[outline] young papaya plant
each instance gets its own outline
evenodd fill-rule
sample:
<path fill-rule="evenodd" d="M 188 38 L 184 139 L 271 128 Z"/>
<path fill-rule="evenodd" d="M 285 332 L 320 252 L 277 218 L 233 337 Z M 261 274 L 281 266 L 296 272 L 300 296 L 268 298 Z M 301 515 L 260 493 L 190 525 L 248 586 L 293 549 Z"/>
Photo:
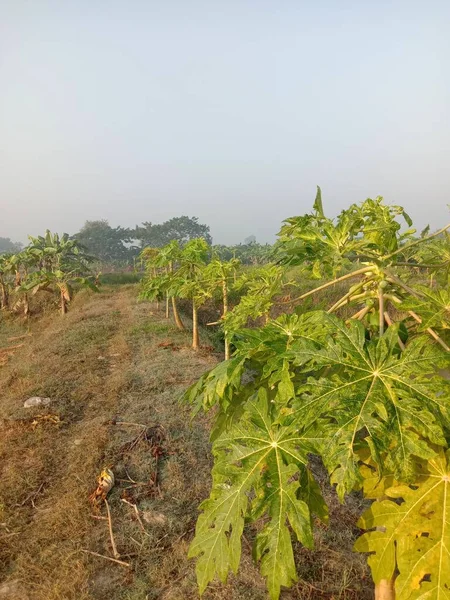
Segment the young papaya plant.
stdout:
<path fill-rule="evenodd" d="M 171 300 L 173 316 L 176 324 L 179 330 L 184 330 L 185 328 L 178 310 L 176 292 L 173 282 L 176 278 L 181 252 L 181 248 L 178 241 L 174 240 L 162 248 L 144 249 L 141 255 L 146 264 L 146 275 L 142 282 L 140 297 L 143 299 L 154 300 L 158 300 L 164 296 L 166 299 L 166 318 L 169 318 L 169 303 Z"/>
<path fill-rule="evenodd" d="M 193 336 L 192 347 L 196 350 L 199 346 L 198 308 L 210 295 L 210 290 L 207 285 L 202 274 L 205 269 L 210 250 L 209 246 L 203 238 L 196 238 L 188 241 L 182 249 L 177 241 L 173 241 L 159 250 L 156 255 L 152 252 L 150 256 L 144 254 L 144 259 L 147 263 L 147 274 L 142 283 L 140 298 L 155 299 L 164 295 L 172 300 L 172 306 L 175 322 L 180 329 L 185 329 L 177 309 L 176 298 L 187 298 L 192 301 L 193 329 Z"/>
<path fill-rule="evenodd" d="M 206 286 L 211 290 L 211 295 L 217 288 L 221 288 L 222 298 L 222 313 L 221 320 L 225 319 L 229 310 L 229 304 L 228 299 L 230 287 L 234 284 L 234 280 L 237 270 L 240 265 L 240 261 L 235 258 L 225 261 L 215 258 L 205 267 L 203 274 Z M 230 359 L 230 344 L 229 337 L 226 332 L 224 344 L 225 350 L 225 360 Z"/>
<path fill-rule="evenodd" d="M 172 282 L 173 287 L 181 297 L 190 299 L 192 303 L 192 319 L 193 323 L 192 336 L 192 348 L 196 350 L 199 346 L 198 308 L 204 303 L 207 298 L 211 296 L 211 292 L 207 285 L 205 285 L 204 273 L 209 255 L 210 247 L 204 238 L 194 238 L 186 243 L 180 255 L 180 265 L 175 277 Z"/>
<path fill-rule="evenodd" d="M 242 328 L 248 325 L 249 320 L 256 320 L 261 318 L 267 323 L 270 318 L 270 311 L 276 299 L 280 294 L 284 286 L 287 285 L 285 274 L 286 269 L 277 265 L 267 265 L 248 272 L 243 272 L 234 284 L 234 288 L 238 290 L 246 290 L 239 302 L 232 311 L 228 311 L 224 319 L 224 326 L 226 334 L 230 337 Z"/>
<path fill-rule="evenodd" d="M 250 311 L 233 309 L 227 319 L 237 310 L 233 330 L 234 356 L 203 375 L 184 396 L 197 410 L 215 410 L 211 439 L 214 459 L 211 495 L 202 505 L 189 555 L 197 558 L 197 576 L 201 594 L 215 577 L 225 581 L 229 572 L 239 570 L 243 526 L 259 523 L 252 551 L 266 580 L 270 598 L 278 600 L 282 588 L 296 582 L 295 543 L 313 547 L 313 514 L 326 523 L 329 512 L 309 466 L 309 454 L 320 456 L 342 502 L 348 494 L 360 489 L 373 503 L 360 520 L 360 527 L 367 530 L 355 547 L 369 554 L 376 597 L 383 600 L 443 599 L 449 597 L 450 504 L 447 500 L 450 471 L 448 460 L 450 416 L 450 383 L 438 373 L 449 365 L 448 347 L 440 334 L 448 325 L 445 294 L 430 301 L 414 271 L 403 263 L 420 262 L 420 245 L 430 243 L 431 236 L 414 239 L 412 229 L 402 232 L 398 217 L 403 216 L 409 228 L 412 223 L 401 207 L 385 206 L 380 197 L 349 208 L 334 221 L 325 217 L 319 192 L 312 215 L 289 219 L 282 229 L 277 249 L 283 281 L 283 263 L 302 261 L 312 277 L 319 258 L 321 276 L 330 275 L 330 280 L 294 298 L 278 299 L 278 308 L 286 313 L 273 320 L 265 309 L 266 321 L 263 327 L 245 328 Z M 310 310 L 303 300 L 339 284 L 348 288 L 324 310 Z M 442 309 L 427 312 L 428 301 Z M 270 295 L 270 306 L 277 302 L 276 294 Z"/>

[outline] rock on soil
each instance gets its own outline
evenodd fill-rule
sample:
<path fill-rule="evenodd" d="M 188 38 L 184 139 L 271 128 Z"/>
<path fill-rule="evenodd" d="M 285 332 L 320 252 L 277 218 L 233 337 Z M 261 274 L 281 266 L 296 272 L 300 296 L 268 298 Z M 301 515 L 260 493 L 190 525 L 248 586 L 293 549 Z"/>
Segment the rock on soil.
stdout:
<path fill-rule="evenodd" d="M 49 398 L 35 397 L 29 397 L 24 403 L 24 408 L 29 408 L 39 406 L 45 406 L 50 404 L 51 403 L 51 399 Z"/>

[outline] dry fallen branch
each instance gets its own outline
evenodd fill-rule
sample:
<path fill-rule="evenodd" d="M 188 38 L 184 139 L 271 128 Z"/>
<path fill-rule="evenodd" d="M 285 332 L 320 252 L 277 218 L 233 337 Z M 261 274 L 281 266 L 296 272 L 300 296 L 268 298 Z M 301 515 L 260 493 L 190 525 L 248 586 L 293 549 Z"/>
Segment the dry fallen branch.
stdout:
<path fill-rule="evenodd" d="M 14 352 L 15 350 L 24 346 L 23 342 L 22 344 L 17 345 L 3 348 L 0 348 L 0 353 L 7 353 Z"/>
<path fill-rule="evenodd" d="M 105 559 L 110 561 L 127 567 L 132 567 L 129 563 L 113 558 L 91 551 L 85 549 L 81 549 L 82 552 Z"/>
<path fill-rule="evenodd" d="M 112 525 L 111 515 L 109 505 L 106 498 L 104 498 L 104 501 L 106 506 L 108 518 L 108 524 L 111 543 L 112 548 L 114 557 L 115 559 L 119 559 L 120 558 L 120 554 L 118 553 L 113 534 Z"/>
<path fill-rule="evenodd" d="M 140 516 L 139 511 L 136 505 L 130 502 L 126 499 L 122 497 L 121 501 L 128 505 L 132 507 L 135 513 L 138 522 L 142 530 L 145 535 L 149 535 L 147 531 L 146 531 Z"/>
<path fill-rule="evenodd" d="M 17 336 L 15 336 L 7 338 L 7 341 L 10 342 L 26 338 L 32 336 L 32 333 L 28 333 Z"/>

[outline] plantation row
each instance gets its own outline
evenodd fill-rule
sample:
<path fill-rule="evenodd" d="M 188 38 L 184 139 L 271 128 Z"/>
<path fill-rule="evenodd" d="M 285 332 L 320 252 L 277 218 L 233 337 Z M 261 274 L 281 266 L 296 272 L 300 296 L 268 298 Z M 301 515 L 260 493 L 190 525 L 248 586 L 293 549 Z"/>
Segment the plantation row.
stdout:
<path fill-rule="evenodd" d="M 449 457 L 450 423 L 449 382 L 439 374 L 449 365 L 450 293 L 450 237 L 445 228 L 431 235 L 426 229 L 419 237 L 402 207 L 384 205 L 381 198 L 369 199 L 342 212 L 335 220 L 325 217 L 319 188 L 312 213 L 284 221 L 273 251 L 274 264 L 252 270 L 243 270 L 235 259 L 223 261 L 213 255 L 204 239 L 191 240 L 183 248 L 174 241 L 160 249 L 146 248 L 142 254 L 148 270 L 143 282 L 140 297 L 171 302 L 176 325 L 183 327 L 177 308 L 177 298 L 188 298 L 192 301 L 193 347 L 198 348 L 198 309 L 211 298 L 220 295 L 226 360 L 200 378 L 184 395 L 195 411 L 215 409 L 212 436 L 214 460 L 211 496 L 203 502 L 189 556 L 197 558 L 197 577 L 201 593 L 216 576 L 223 581 L 239 567 L 244 525 L 250 526 L 254 555 L 266 580 L 271 599 L 278 599 L 282 586 L 290 586 L 297 580 L 292 540 L 312 548 L 315 518 L 328 523 L 328 509 L 307 460 L 311 453 L 321 458 L 342 502 L 350 492 L 359 491 L 373 503 L 357 524 L 364 532 L 354 548 L 368 554 L 377 598 L 402 600 L 450 598 L 450 470 Z M 329 300 L 328 290 L 339 289 L 339 296 Z M 409 228 L 402 232 L 401 218 Z M 228 305 L 232 293 L 235 306 Z"/>
<path fill-rule="evenodd" d="M 88 276 L 89 272 L 88 264 L 92 259 L 86 253 L 78 241 L 69 238 L 68 234 L 58 235 L 47 230 L 46 235 L 37 237 L 29 236 L 30 243 L 26 248 L 14 254 L 0 254 L 0 309 L 9 309 L 15 312 L 22 311 L 24 315 L 28 316 L 30 310 L 29 295 L 44 291 L 58 294 L 61 313 L 65 314 L 73 293 L 73 286 L 87 286 L 95 290 L 96 288 L 92 277 Z"/>

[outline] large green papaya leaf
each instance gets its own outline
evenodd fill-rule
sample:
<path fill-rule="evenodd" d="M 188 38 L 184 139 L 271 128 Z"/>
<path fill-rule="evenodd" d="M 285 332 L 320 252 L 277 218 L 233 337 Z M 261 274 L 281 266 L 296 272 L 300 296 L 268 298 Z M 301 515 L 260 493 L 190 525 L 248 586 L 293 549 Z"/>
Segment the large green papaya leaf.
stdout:
<path fill-rule="evenodd" d="M 448 600 L 450 596 L 450 466 L 444 452 L 440 451 L 438 456 L 423 467 L 423 471 L 417 475 L 413 485 L 400 485 L 386 489 L 387 500 L 374 502 L 371 507 L 361 518 L 358 524 L 361 528 L 369 530 L 360 537 L 355 545 L 355 550 L 371 553 L 368 560 L 375 583 L 383 579 L 391 579 L 398 570 L 395 582 L 396 600 Z"/>
<path fill-rule="evenodd" d="M 329 442 L 323 448 L 323 457 L 341 498 L 356 485 L 360 477 L 358 452 L 364 447 L 369 448 L 374 461 L 390 471 L 399 479 L 406 480 L 413 475 L 415 458 L 431 459 L 435 454 L 429 443 L 446 446 L 443 428 L 450 423 L 449 415 L 450 403 L 448 382 L 436 374 L 437 368 L 448 363 L 448 358 L 423 336 L 412 340 L 404 351 L 400 353 L 397 327 L 390 327 L 383 337 L 372 341 L 366 341 L 364 327 L 358 322 L 345 323 L 334 317 L 328 317 L 333 320 L 336 333 L 326 346 L 312 351 L 308 348 L 298 349 L 298 362 L 305 364 L 307 354 L 318 369 L 328 367 L 327 376 L 318 380 L 311 377 L 306 384 L 299 388 L 300 397 L 296 400 L 294 417 L 303 422 L 312 423 L 320 417 L 331 418 Z"/>
<path fill-rule="evenodd" d="M 300 355 L 301 350 L 305 362 L 310 362 L 310 354 L 325 341 L 329 334 L 327 327 L 329 321 L 324 319 L 324 313 L 319 310 L 302 315 L 284 315 L 259 329 L 243 329 L 235 342 L 237 350 L 234 357 L 227 361 L 221 363 L 201 377 L 184 395 L 185 401 L 192 404 L 196 413 L 199 409 L 208 410 L 219 404 L 220 408 L 212 434 L 213 440 L 237 418 L 244 403 L 262 386 L 275 390 L 274 400 L 280 407 L 286 407 L 295 398 L 297 381 L 302 378 Z"/>
<path fill-rule="evenodd" d="M 312 446 L 309 432 L 300 433 L 297 426 L 276 422 L 271 415 L 272 405 L 266 390 L 261 389 L 248 403 L 238 423 L 217 439 L 214 444 L 215 464 L 213 470 L 213 484 L 210 497 L 201 504 L 202 513 L 198 519 L 195 537 L 190 548 L 189 557 L 198 557 L 196 570 L 200 592 L 204 591 L 208 583 L 216 577 L 225 582 L 229 570 L 236 572 L 240 563 L 241 541 L 245 518 L 251 521 L 261 519 L 261 527 L 255 541 L 254 554 L 261 563 L 261 572 L 266 578 L 271 598 L 278 600 L 281 586 L 290 586 L 297 579 L 291 537 L 291 530 L 303 545 L 311 547 L 313 542 L 311 512 L 315 512 L 326 521 L 327 511 L 319 489 L 307 467 L 307 454 Z"/>

